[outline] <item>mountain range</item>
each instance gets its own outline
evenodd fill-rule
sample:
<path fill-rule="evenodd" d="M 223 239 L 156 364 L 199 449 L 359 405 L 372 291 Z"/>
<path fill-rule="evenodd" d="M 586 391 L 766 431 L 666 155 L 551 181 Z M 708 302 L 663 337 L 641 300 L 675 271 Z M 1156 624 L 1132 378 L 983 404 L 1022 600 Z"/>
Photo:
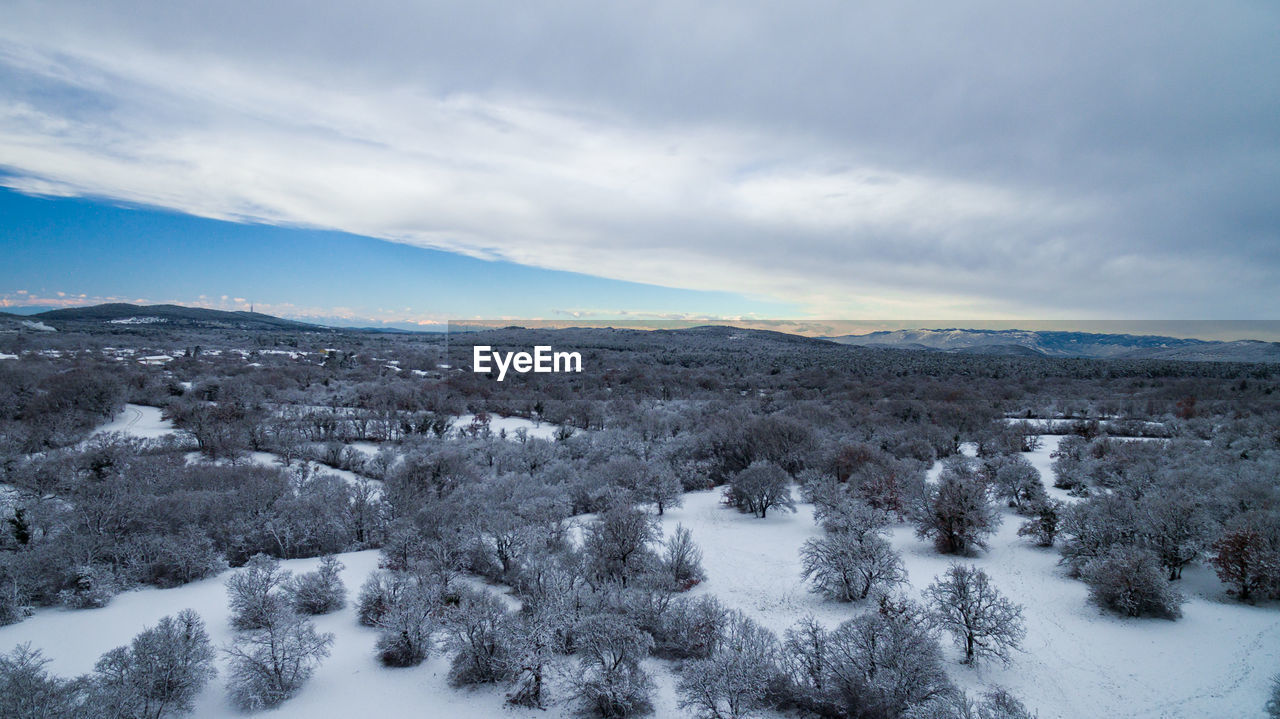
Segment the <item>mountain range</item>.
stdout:
<path fill-rule="evenodd" d="M 1251 340 L 1219 341 L 1168 337 L 1164 336 L 1053 331 L 1006 330 L 980 330 L 952 328 L 884 331 L 860 335 L 846 335 L 826 338 L 841 344 L 914 350 L 1000 355 L 1081 358 L 1156 359 L 1202 361 L 1280 362 L 1280 343 Z"/>
<path fill-rule="evenodd" d="M 1150 335 L 1114 334 L 1058 331 L 951 329 L 898 330 L 817 338 L 795 336 L 795 340 L 833 342 L 837 344 L 905 350 L 1009 356 L 1110 359 L 1151 359 L 1201 361 L 1280 362 L 1280 343 L 1251 340 L 1217 341 Z M 406 332 L 400 329 L 335 327 L 290 320 L 256 312 L 228 311 L 172 305 L 141 305 L 117 303 L 58 309 L 29 314 L 0 313 L 0 330 L 31 331 L 102 329 L 158 329 L 169 328 L 230 329 L 254 331 L 359 332 Z M 729 339 L 746 330 L 727 327 L 705 326 L 676 330 L 652 330 L 658 332 L 726 333 Z M 451 332 L 486 327 L 464 328 L 454 325 Z"/>

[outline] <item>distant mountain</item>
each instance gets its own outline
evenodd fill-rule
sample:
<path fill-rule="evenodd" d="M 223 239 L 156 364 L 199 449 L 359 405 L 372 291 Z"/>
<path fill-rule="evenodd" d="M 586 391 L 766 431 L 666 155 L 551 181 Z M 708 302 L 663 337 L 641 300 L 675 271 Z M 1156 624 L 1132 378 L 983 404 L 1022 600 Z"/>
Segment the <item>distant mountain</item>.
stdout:
<path fill-rule="evenodd" d="M 1151 359 L 1207 361 L 1280 362 L 1280 343 L 1249 340 L 1231 341 L 1212 341 L 1148 335 L 1111 334 L 1051 331 L 947 329 L 919 329 L 875 332 L 863 335 L 847 335 L 828 338 L 841 344 L 962 353 L 1027 356 L 1098 358 Z"/>
<path fill-rule="evenodd" d="M 284 319 L 256 312 L 227 311 L 171 305 L 138 305 L 123 303 L 49 310 L 26 317 L 57 327 L 93 325 L 104 327 L 135 327 L 142 326 L 254 330 L 262 331 L 283 330 L 328 332 L 333 330 L 327 327 Z"/>

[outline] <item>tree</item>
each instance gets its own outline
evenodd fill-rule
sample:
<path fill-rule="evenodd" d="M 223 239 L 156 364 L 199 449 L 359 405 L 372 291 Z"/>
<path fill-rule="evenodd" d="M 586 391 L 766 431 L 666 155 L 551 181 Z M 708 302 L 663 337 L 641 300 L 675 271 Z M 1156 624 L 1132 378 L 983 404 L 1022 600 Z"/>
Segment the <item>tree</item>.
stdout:
<path fill-rule="evenodd" d="M 994 473 L 994 486 L 999 497 L 1006 500 L 1009 506 L 1022 513 L 1046 500 L 1047 496 L 1038 470 L 1025 458 L 1015 455 L 1003 459 L 998 465 Z"/>
<path fill-rule="evenodd" d="M 676 588 L 682 591 L 686 591 L 704 580 L 706 576 L 702 566 L 702 552 L 694 542 L 690 531 L 682 525 L 678 524 L 671 537 L 667 540 L 662 558 L 663 571 L 671 580 Z"/>
<path fill-rule="evenodd" d="M 232 616 L 231 623 L 238 630 L 254 630 L 268 627 L 278 613 L 289 611 L 287 594 L 284 590 L 292 575 L 280 566 L 279 560 L 260 554 L 250 559 L 244 568 L 232 575 L 226 582 Z"/>
<path fill-rule="evenodd" d="M 296 577 L 285 586 L 291 604 L 296 612 L 307 615 L 315 615 L 326 614 L 343 608 L 346 604 L 346 588 L 341 579 L 340 572 L 345 566 L 332 555 L 323 557 L 317 571 L 304 574 Z"/>
<path fill-rule="evenodd" d="M 81 705 L 84 698 L 81 685 L 50 674 L 45 668 L 50 660 L 45 658 L 39 650 L 32 649 L 29 644 L 20 644 L 7 654 L 0 655 L 0 715 L 8 719 L 78 719 L 84 714 Z"/>
<path fill-rule="evenodd" d="M 938 551 L 947 554 L 968 554 L 975 548 L 987 548 L 986 538 L 999 526 L 1000 517 L 989 501 L 985 484 L 967 463 L 948 464 L 941 473 L 937 483 L 926 487 L 916 518 L 916 534 L 923 538 L 932 538 Z"/>
<path fill-rule="evenodd" d="M 450 682 L 455 686 L 474 684 L 495 683 L 508 677 L 511 672 L 509 618 L 501 601 L 486 592 L 469 592 L 463 596 L 459 604 L 448 616 L 446 625 L 450 646 L 455 652 L 449 675 Z"/>
<path fill-rule="evenodd" d="M 594 572 L 599 577 L 619 581 L 624 585 L 640 572 L 653 565 L 655 558 L 649 544 L 658 538 L 658 527 L 653 517 L 648 513 L 622 501 L 615 501 L 594 520 L 585 527 L 584 548 L 592 563 Z"/>
<path fill-rule="evenodd" d="M 431 651 L 432 637 L 437 627 L 438 592 L 420 582 L 405 579 L 396 595 L 377 616 L 373 624 L 382 630 L 376 644 L 379 659 L 385 666 L 400 667 L 417 666 L 426 660 Z"/>
<path fill-rule="evenodd" d="M 575 693 L 584 710 L 606 719 L 619 719 L 645 713 L 650 709 L 653 684 L 639 663 L 653 647 L 652 637 L 638 628 L 623 615 L 608 613 L 601 613 L 585 617 L 575 628 L 579 653 L 578 672 L 573 680 Z"/>
<path fill-rule="evenodd" d="M 1050 547 L 1054 544 L 1059 528 L 1063 504 L 1056 500 L 1048 499 L 1031 508 L 1031 517 L 1018 528 L 1018 536 L 1032 537 L 1040 547 Z"/>
<path fill-rule="evenodd" d="M 252 711 L 275 707 L 292 697 L 299 691 L 323 659 L 329 656 L 334 634 L 316 632 L 313 622 L 287 612 L 277 613 L 264 628 L 238 635 L 232 645 L 224 650 L 230 659 L 230 674 L 229 689 L 233 702 L 243 710 Z"/>
<path fill-rule="evenodd" d="M 1262 594 L 1272 587 L 1280 585 L 1280 555 L 1257 528 L 1246 524 L 1228 531 L 1213 544 L 1214 556 L 1210 559 L 1221 581 L 1231 587 L 1231 591 L 1242 601 L 1252 602 L 1258 594 Z"/>
<path fill-rule="evenodd" d="M 153 719 L 191 712 L 194 698 L 216 673 L 213 665 L 214 651 L 201 618 L 193 610 L 184 610 L 175 617 L 163 617 L 155 628 L 147 629 L 134 638 L 130 647 L 119 647 L 105 654 L 97 663 L 93 679 L 92 702 L 104 717 L 115 719 Z"/>
<path fill-rule="evenodd" d="M 1265 709 L 1271 719 L 1280 719 L 1280 673 L 1272 678 L 1271 692 L 1270 697 L 1265 705 Z"/>
<path fill-rule="evenodd" d="M 1010 652 L 1018 648 L 1025 635 L 1021 607 L 1009 601 L 992 584 L 989 577 L 984 571 L 972 566 L 952 564 L 942 579 L 936 579 L 923 593 L 933 603 L 932 612 L 940 626 L 952 634 L 957 642 L 965 651 L 964 663 L 973 664 L 982 658 L 997 658 L 1007 663 L 1011 658 Z"/>
<path fill-rule="evenodd" d="M 847 602 L 865 599 L 877 587 L 888 588 L 906 582 L 906 572 L 900 557 L 883 537 L 872 534 L 865 535 L 861 541 L 852 533 L 838 533 L 806 541 L 801 550 L 802 575 L 813 584 L 812 590 L 836 601 Z"/>
<path fill-rule="evenodd" d="M 1140 532 L 1146 544 L 1156 555 L 1161 565 L 1168 571 L 1170 581 L 1180 579 L 1183 567 L 1199 558 L 1206 547 L 1211 527 L 1211 520 L 1203 502 L 1189 492 L 1185 491 L 1164 492 L 1145 498 L 1140 511 Z"/>
<path fill-rule="evenodd" d="M 782 468 L 772 462 L 764 460 L 757 460 L 733 476 L 727 492 L 727 496 L 731 504 L 762 519 L 766 517 L 768 509 L 776 507 L 780 511 L 795 512 L 795 505 L 791 493 L 790 478 Z"/>
<path fill-rule="evenodd" d="M 766 706 L 767 692 L 777 673 L 778 642 L 774 635 L 739 612 L 733 612 L 729 617 L 722 637 L 710 657 L 687 662 L 682 668 L 678 687 L 681 708 L 692 709 L 700 719 L 741 719 Z"/>
<path fill-rule="evenodd" d="M 1090 560 L 1080 574 L 1090 588 L 1091 599 L 1100 606 L 1130 617 L 1149 615 L 1171 619 L 1181 616 L 1180 604 L 1186 600 L 1167 582 L 1156 558 L 1150 551 L 1135 547 L 1118 545 L 1111 548 L 1106 555 Z"/>
<path fill-rule="evenodd" d="M 843 623 L 823 638 L 821 704 L 835 709 L 837 716 L 899 717 L 910 707 L 923 704 L 955 691 L 945 671 L 933 624 L 927 612 L 910 600 L 881 596 L 878 607 Z"/>

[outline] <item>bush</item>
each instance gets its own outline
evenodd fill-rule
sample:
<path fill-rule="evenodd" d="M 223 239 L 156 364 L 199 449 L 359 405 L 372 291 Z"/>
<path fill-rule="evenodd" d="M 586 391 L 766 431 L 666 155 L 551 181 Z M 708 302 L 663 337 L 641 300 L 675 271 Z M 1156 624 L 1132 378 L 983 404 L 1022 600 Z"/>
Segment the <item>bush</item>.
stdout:
<path fill-rule="evenodd" d="M 438 594 L 434 589 L 410 581 L 405 583 L 397 599 L 379 614 L 376 624 L 382 631 L 376 645 L 380 661 L 386 666 L 399 667 L 415 666 L 425 661 L 431 651 L 432 635 L 437 626 Z"/>
<path fill-rule="evenodd" d="M 450 683 L 456 686 L 472 684 L 494 683 L 506 679 L 511 671 L 509 651 L 509 617 L 501 601 L 485 592 L 473 592 L 463 596 L 459 606 L 450 613 L 447 623 L 451 646 L 455 652 L 449 675 Z"/>
<path fill-rule="evenodd" d="M 380 569 L 371 573 L 362 586 L 357 601 L 357 613 L 358 621 L 362 626 L 376 627 L 384 614 L 395 604 L 407 584 L 403 574 Z"/>
<path fill-rule="evenodd" d="M 620 719 L 647 713 L 651 708 L 652 682 L 641 667 L 640 662 L 649 652 L 653 645 L 651 636 L 637 628 L 623 616 L 612 614 L 598 614 L 586 618 L 577 624 L 576 632 L 580 649 L 578 673 L 574 679 L 574 693 L 585 711 L 605 719 Z"/>
<path fill-rule="evenodd" d="M 1056 500 L 1048 499 L 1034 506 L 1030 511 L 1031 517 L 1019 527 L 1017 535 L 1032 538 L 1039 547 L 1052 547 L 1059 531 L 1063 504 Z"/>
<path fill-rule="evenodd" d="M 238 630 L 253 630 L 265 628 L 272 624 L 277 614 L 289 611 L 288 597 L 284 589 L 290 578 L 290 573 L 282 569 L 278 560 L 259 554 L 250 559 L 244 568 L 232 575 L 226 582 L 232 615 L 231 623 Z"/>
<path fill-rule="evenodd" d="M 1130 617 L 1138 617 L 1147 615 L 1176 620 L 1181 615 L 1180 604 L 1185 600 L 1169 583 L 1155 556 L 1148 551 L 1133 547 L 1115 546 L 1105 556 L 1089 561 L 1082 570 L 1082 577 L 1089 586 L 1092 601 L 1100 606 Z"/>
<path fill-rule="evenodd" d="M 61 591 L 58 596 L 61 603 L 72 608 L 100 608 L 106 606 L 118 591 L 118 586 L 109 569 L 93 565 L 82 565 L 74 570 L 69 588 Z"/>
<path fill-rule="evenodd" d="M 304 574 L 293 579 L 286 587 L 290 602 L 296 612 L 306 615 L 320 615 L 339 610 L 346 605 L 346 588 L 340 577 L 340 573 L 344 566 L 334 556 L 330 555 L 323 558 L 317 571 Z"/>
<path fill-rule="evenodd" d="M 193 610 L 184 610 L 175 617 L 164 617 L 155 628 L 145 630 L 136 636 L 129 647 L 119 647 L 105 654 L 97 663 L 93 679 L 92 704 L 106 717 L 159 719 L 165 715 L 190 713 L 194 699 L 216 672 L 213 665 L 214 652 L 202 620 Z"/>
<path fill-rule="evenodd" d="M 778 644 L 774 635 L 739 612 L 730 615 L 721 640 L 710 657 L 689 662 L 682 667 L 678 688 L 681 708 L 692 709 L 700 719 L 739 719 L 765 707 L 769 690 L 778 675 Z"/>
<path fill-rule="evenodd" d="M 756 461 L 732 477 L 726 495 L 729 503 L 745 512 L 749 512 L 762 519 L 766 517 L 768 510 L 775 507 L 780 511 L 795 512 L 795 505 L 791 494 L 790 479 L 786 472 L 778 465 L 768 461 Z"/>
<path fill-rule="evenodd" d="M 83 697 L 79 686 L 49 673 L 44 669 L 50 660 L 44 658 L 39 650 L 32 649 L 29 644 L 21 644 L 7 654 L 0 656 L 0 715 L 6 719 L 79 719 L 83 714 L 81 704 Z"/>
<path fill-rule="evenodd" d="M 986 537 L 995 531 L 1000 522 L 1000 516 L 988 500 L 987 487 L 967 461 L 949 463 L 944 467 L 936 484 L 926 487 L 921 504 L 916 511 L 916 534 L 922 538 L 932 538 L 938 551 L 947 554 L 968 554 L 976 548 L 986 549 Z"/>
<path fill-rule="evenodd" d="M 334 635 L 317 633 L 313 623 L 306 619 L 290 614 L 280 614 L 263 629 L 238 636 L 226 653 L 231 657 L 229 690 L 233 703 L 244 711 L 251 711 L 275 707 L 295 695 L 310 677 L 317 665 L 329 655 Z"/>
<path fill-rule="evenodd" d="M 1280 674 L 1277 674 L 1272 680 L 1271 695 L 1265 707 L 1269 717 L 1273 719 L 1280 719 Z"/>
<path fill-rule="evenodd" d="M 801 550 L 803 576 L 812 583 L 811 590 L 836 601 L 849 602 L 864 599 L 876 588 L 889 587 L 906 582 L 906 573 L 901 558 L 883 537 L 873 534 L 866 534 L 861 541 L 852 533 L 838 533 L 806 541 Z"/>
<path fill-rule="evenodd" d="M 709 656 L 719 642 L 724 626 L 728 619 L 728 612 L 714 596 L 705 595 L 695 598 L 681 597 L 671 602 L 662 616 L 662 620 L 653 636 L 655 644 L 653 651 L 656 655 L 673 659 L 702 658 Z"/>
<path fill-rule="evenodd" d="M 677 526 L 671 537 L 667 540 L 662 558 L 662 569 L 679 591 L 687 591 L 707 578 L 702 566 L 702 552 L 694 542 L 690 531 L 682 525 Z"/>

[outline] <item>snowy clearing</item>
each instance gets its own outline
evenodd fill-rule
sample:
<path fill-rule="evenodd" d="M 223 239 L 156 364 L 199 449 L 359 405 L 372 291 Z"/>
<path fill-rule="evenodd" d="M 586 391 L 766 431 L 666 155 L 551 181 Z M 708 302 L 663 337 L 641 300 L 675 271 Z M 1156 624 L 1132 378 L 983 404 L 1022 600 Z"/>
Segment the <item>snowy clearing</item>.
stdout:
<path fill-rule="evenodd" d="M 93 435 L 117 432 L 133 437 L 145 439 L 157 439 L 180 432 L 172 422 L 163 418 L 161 408 L 142 405 L 126 404 L 123 410 L 109 422 L 100 426 L 94 430 Z"/>

